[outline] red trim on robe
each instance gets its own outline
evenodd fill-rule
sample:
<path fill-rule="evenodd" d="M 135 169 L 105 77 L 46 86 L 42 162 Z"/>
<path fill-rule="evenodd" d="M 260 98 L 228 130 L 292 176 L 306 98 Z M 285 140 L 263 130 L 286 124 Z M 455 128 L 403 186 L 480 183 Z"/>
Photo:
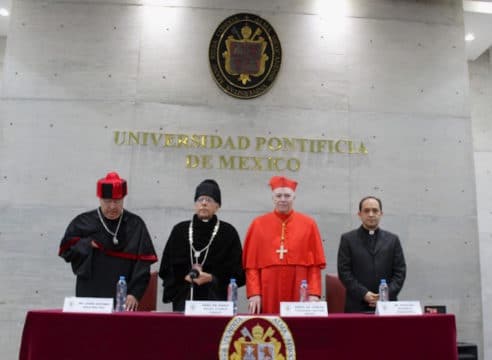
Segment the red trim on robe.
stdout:
<path fill-rule="evenodd" d="M 69 248 L 76 244 L 81 238 L 79 237 L 74 237 L 61 246 L 60 245 L 58 256 L 59 254 L 59 256 Z"/>
<path fill-rule="evenodd" d="M 123 258 L 123 259 L 149 261 L 156 261 L 158 260 L 156 256 L 154 255 L 140 255 L 121 252 L 107 250 L 103 250 L 105 254 L 109 256 Z"/>
<path fill-rule="evenodd" d="M 153 255 L 147 255 L 143 254 L 141 255 L 128 253 L 117 251 L 108 250 L 104 249 L 104 247 L 101 243 L 94 241 L 96 244 L 99 250 L 100 250 L 105 254 L 109 256 L 121 258 L 129 260 L 134 260 L 139 261 L 137 260 L 146 261 L 154 261 L 154 262 L 158 260 L 157 256 Z"/>
<path fill-rule="evenodd" d="M 144 255 L 133 254 L 117 251 L 105 250 L 103 245 L 101 243 L 94 241 L 98 249 L 102 251 L 105 254 L 109 256 L 132 260 L 150 261 L 154 262 L 158 261 L 157 255 L 148 255 L 142 254 Z M 60 247 L 59 251 L 59 255 L 75 244 L 80 240 L 80 237 L 75 237 L 70 239 L 67 243 Z"/>

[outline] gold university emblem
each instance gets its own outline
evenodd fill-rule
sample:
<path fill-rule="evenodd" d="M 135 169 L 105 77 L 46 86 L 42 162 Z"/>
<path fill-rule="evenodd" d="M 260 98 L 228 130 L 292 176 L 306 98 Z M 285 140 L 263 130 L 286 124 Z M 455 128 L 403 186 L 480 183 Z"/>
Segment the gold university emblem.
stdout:
<path fill-rule="evenodd" d="M 270 24 L 258 16 L 243 13 L 234 15 L 228 18 L 221 23 L 212 37 L 209 49 L 209 58 L 212 72 L 217 83 L 223 91 L 237 98 L 246 99 L 257 97 L 267 91 L 272 84 L 280 68 L 281 60 L 281 49 L 279 39 Z"/>
<path fill-rule="evenodd" d="M 250 76 L 258 77 L 264 74 L 265 70 L 265 63 L 268 59 L 268 55 L 264 53 L 268 43 L 260 36 L 262 32 L 261 28 L 257 27 L 255 32 L 252 37 L 252 30 L 250 26 L 246 25 L 241 28 L 242 39 L 236 40 L 231 34 L 225 42 L 227 50 L 223 54 L 225 61 L 225 69 L 229 75 L 240 75 L 237 79 L 244 85 L 251 81 Z M 254 39 L 258 36 L 257 40 Z"/>
<path fill-rule="evenodd" d="M 287 325 L 280 317 L 260 317 L 238 316 L 232 319 L 224 331 L 221 341 L 219 351 L 219 360 L 292 360 L 296 358 L 294 341 Z"/>

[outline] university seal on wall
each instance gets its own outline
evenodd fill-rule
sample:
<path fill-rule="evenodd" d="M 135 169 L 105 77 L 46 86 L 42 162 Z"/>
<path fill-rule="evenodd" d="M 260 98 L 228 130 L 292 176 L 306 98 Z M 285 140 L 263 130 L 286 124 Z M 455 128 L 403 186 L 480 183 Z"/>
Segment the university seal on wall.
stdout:
<path fill-rule="evenodd" d="M 265 20 L 255 15 L 246 13 L 240 13 L 227 18 L 217 28 L 211 40 L 209 48 L 209 59 L 213 76 L 221 89 L 229 95 L 243 99 L 250 99 L 264 94 L 271 86 L 280 70 L 281 60 L 281 47 L 280 42 L 272 26 Z"/>
<path fill-rule="evenodd" d="M 219 360 L 296 360 L 295 344 L 291 333 L 286 323 L 279 317 L 270 317 L 236 316 L 229 322 L 224 331 L 221 340 L 219 350 Z"/>

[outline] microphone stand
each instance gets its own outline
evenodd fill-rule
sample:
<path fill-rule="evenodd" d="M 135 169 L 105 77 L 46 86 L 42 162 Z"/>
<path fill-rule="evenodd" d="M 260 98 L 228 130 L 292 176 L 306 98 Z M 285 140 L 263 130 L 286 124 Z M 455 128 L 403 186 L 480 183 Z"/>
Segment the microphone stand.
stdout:
<path fill-rule="evenodd" d="M 200 276 L 199 271 L 195 269 L 192 269 L 189 274 L 190 278 L 191 278 L 190 293 L 190 301 L 193 301 L 194 283 L 194 281 L 192 281 Z"/>

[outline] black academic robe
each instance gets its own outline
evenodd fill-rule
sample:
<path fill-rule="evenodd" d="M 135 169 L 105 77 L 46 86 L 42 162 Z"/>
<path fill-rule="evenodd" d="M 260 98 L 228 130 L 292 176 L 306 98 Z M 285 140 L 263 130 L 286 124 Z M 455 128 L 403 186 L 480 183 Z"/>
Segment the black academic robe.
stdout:
<path fill-rule="evenodd" d="M 103 297 L 108 298 L 115 297 L 116 284 L 120 276 L 125 276 L 127 281 L 128 293 L 140 300 L 148 284 L 150 277 L 150 267 L 152 263 L 157 262 L 157 258 L 151 238 L 144 222 L 140 217 L 124 209 L 122 221 L 117 235 L 118 245 L 113 244 L 113 236 L 105 230 L 97 214 L 97 209 L 79 215 L 71 221 L 60 244 L 59 254 L 66 262 L 70 262 L 76 278 L 76 297 Z M 103 217 L 106 224 L 110 230 L 114 232 L 117 226 L 118 220 L 110 220 Z M 91 240 L 97 244 L 98 248 L 91 247 Z"/>
<path fill-rule="evenodd" d="M 390 232 L 381 229 L 377 229 L 375 245 L 372 249 L 368 239 L 369 235 L 368 231 L 362 227 L 344 234 L 341 237 L 338 253 L 338 275 L 346 290 L 345 312 L 358 312 L 375 311 L 364 300 L 364 295 L 369 291 L 377 294 L 379 290 L 380 279 L 386 279 L 389 287 L 389 298 L 394 301 L 402 288 L 406 275 L 406 265 L 401 245 L 398 236 Z"/>
<path fill-rule="evenodd" d="M 243 286 L 245 282 L 245 277 L 242 265 L 242 249 L 239 236 L 235 228 L 228 223 L 220 220 L 219 229 L 211 245 L 202 270 L 213 275 L 213 282 L 199 286 L 194 284 L 193 300 L 227 300 L 227 287 L 231 278 L 235 278 L 238 286 Z M 184 311 L 185 301 L 190 299 L 190 284 L 183 279 L 190 272 L 192 264 L 190 256 L 189 231 L 190 221 L 183 221 L 173 227 L 163 252 L 159 275 L 163 280 L 163 303 L 173 302 L 173 311 Z M 202 250 L 210 241 L 217 219 L 215 215 L 209 222 L 203 222 L 194 214 L 193 221 L 193 242 L 195 249 Z M 199 264 L 203 261 L 206 252 L 202 252 L 199 258 Z"/>

